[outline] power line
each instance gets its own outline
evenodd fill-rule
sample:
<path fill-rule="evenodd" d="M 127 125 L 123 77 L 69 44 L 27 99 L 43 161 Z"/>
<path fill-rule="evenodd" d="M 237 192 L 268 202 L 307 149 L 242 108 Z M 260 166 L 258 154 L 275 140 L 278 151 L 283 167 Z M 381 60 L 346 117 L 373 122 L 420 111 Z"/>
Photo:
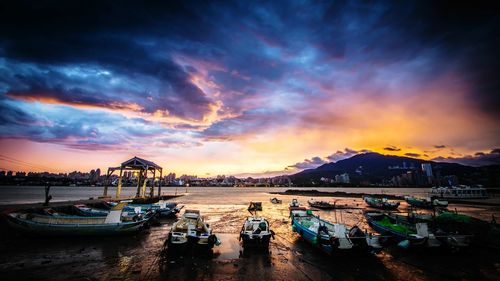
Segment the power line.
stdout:
<path fill-rule="evenodd" d="M 14 164 L 28 166 L 32 168 L 52 170 L 51 168 L 42 165 L 30 163 L 25 161 L 16 159 L 8 156 L 2 155 L 0 155 L 0 158 L 5 161 L 10 162 Z"/>

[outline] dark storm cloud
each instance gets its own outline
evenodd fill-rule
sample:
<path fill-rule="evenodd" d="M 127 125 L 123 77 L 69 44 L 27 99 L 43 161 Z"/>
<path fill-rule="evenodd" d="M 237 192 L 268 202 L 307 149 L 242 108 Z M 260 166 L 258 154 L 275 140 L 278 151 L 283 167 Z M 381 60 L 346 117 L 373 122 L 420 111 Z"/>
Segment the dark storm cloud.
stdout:
<path fill-rule="evenodd" d="M 393 152 L 397 151 L 401 151 L 401 148 L 399 148 L 391 145 L 387 147 L 382 148 L 384 149 L 384 150 Z"/>
<path fill-rule="evenodd" d="M 485 153 L 486 152 L 478 152 L 473 155 L 468 155 L 461 157 L 438 157 L 433 159 L 434 161 L 443 162 L 458 163 L 471 166 L 497 165 L 500 165 L 500 149 L 497 148 Z"/>
<path fill-rule="evenodd" d="M 215 98 L 192 81 L 192 76 L 202 76 L 217 85 L 218 97 L 224 106 L 218 113 L 230 113 L 227 118 L 218 119 L 197 135 L 206 139 L 231 139 L 282 124 L 283 109 L 292 101 L 307 103 L 309 96 L 330 94 L 306 84 L 313 79 L 333 93 L 338 85 L 351 89 L 380 80 L 376 75 L 381 66 L 412 62 L 418 66 L 418 74 L 411 77 L 418 82 L 427 83 L 447 72 L 448 68 L 458 67 L 472 89 L 468 96 L 472 104 L 497 117 L 499 83 L 495 76 L 499 71 L 499 61 L 492 59 L 500 47 L 498 10 L 480 2 L 465 6 L 455 2 L 415 1 L 388 3 L 383 1 L 285 2 L 235 2 L 153 1 L 12 1 L 0 3 L 0 93 L 13 99 L 50 101 L 75 106 L 88 106 L 137 111 L 150 114 L 157 112 L 189 120 L 201 121 L 215 109 Z M 280 98 L 282 105 L 268 102 L 269 98 L 283 92 L 299 93 L 292 99 Z M 354 69 L 357 73 L 346 77 L 329 77 L 337 68 Z M 387 86 L 385 74 L 378 93 L 384 94 Z M 202 130 L 198 125 L 188 124 L 181 129 Z M 254 113 L 259 109 L 266 108 L 266 114 Z M 186 56 L 193 61 L 182 61 L 181 56 Z M 386 147 L 387 151 L 400 151 L 393 147 Z M 282 87 L 288 79 L 292 85 Z"/>
<path fill-rule="evenodd" d="M 339 150 L 336 152 L 326 157 L 329 161 L 334 162 L 348 158 L 361 153 L 367 153 L 371 151 L 366 149 L 356 150 L 348 148 L 345 148 L 344 151 Z"/>
<path fill-rule="evenodd" d="M 297 169 L 301 170 L 315 168 L 321 165 L 331 162 L 336 162 L 340 160 L 346 159 L 358 154 L 367 153 L 372 151 L 365 149 L 357 150 L 346 148 L 342 151 L 340 150 L 324 158 L 317 156 L 313 157 L 310 159 L 304 159 L 304 161 L 293 164 L 286 167 L 285 170 L 293 170 Z"/>
<path fill-rule="evenodd" d="M 315 168 L 321 165 L 328 163 L 327 161 L 319 157 L 314 157 L 310 159 L 304 159 L 304 161 L 303 162 L 299 162 L 293 165 L 287 166 L 285 169 L 285 170 L 296 169 L 300 170 L 309 169 Z"/>

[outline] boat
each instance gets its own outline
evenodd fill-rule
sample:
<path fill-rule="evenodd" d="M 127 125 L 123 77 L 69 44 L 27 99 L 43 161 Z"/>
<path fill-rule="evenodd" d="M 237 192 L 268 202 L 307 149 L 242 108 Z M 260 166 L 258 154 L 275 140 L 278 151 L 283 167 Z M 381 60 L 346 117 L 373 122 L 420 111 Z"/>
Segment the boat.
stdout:
<path fill-rule="evenodd" d="M 42 215 L 34 213 L 25 213 L 15 212 L 7 214 L 7 220 L 10 226 L 14 228 L 31 234 L 42 235 L 76 236 L 83 235 L 113 235 L 134 233 L 140 230 L 151 217 L 150 213 L 146 216 L 137 216 L 133 218 L 122 217 L 122 212 L 125 204 L 119 204 L 113 207 L 105 217 L 89 217 L 65 215 L 52 216 L 50 215 Z"/>
<path fill-rule="evenodd" d="M 386 214 L 376 211 L 365 211 L 364 215 L 368 223 L 374 230 L 383 235 L 387 235 L 396 238 L 398 242 L 398 246 L 403 248 L 407 248 L 410 246 L 419 246 L 423 245 L 427 242 L 427 238 L 423 235 L 419 235 L 416 230 L 409 227 L 396 219 L 392 218 Z"/>
<path fill-rule="evenodd" d="M 241 229 L 239 239 L 242 243 L 244 248 L 257 247 L 268 248 L 271 237 L 274 239 L 274 232 L 270 228 L 269 222 L 264 218 L 253 216 L 255 217 L 248 217 L 245 221 Z"/>
<path fill-rule="evenodd" d="M 82 204 L 76 204 L 78 205 L 74 205 L 74 207 L 77 213 L 82 216 L 97 217 L 107 216 L 109 214 L 109 210 L 101 209 L 90 207 L 86 205 Z"/>
<path fill-rule="evenodd" d="M 415 214 L 411 213 L 406 216 L 395 214 L 368 211 L 370 212 L 364 212 L 370 226 L 383 235 L 389 235 L 396 238 L 398 242 L 398 246 L 405 248 L 412 246 L 425 247 L 433 248 L 434 247 L 447 247 L 456 250 L 470 245 L 470 235 L 463 234 L 456 231 L 448 231 L 439 224 L 435 218 L 424 215 Z"/>
<path fill-rule="evenodd" d="M 390 201 L 385 198 L 380 199 L 374 197 L 366 196 L 365 195 L 364 200 L 368 206 L 376 208 L 381 209 L 393 210 L 398 208 L 400 204 L 400 202 L 396 201 Z"/>
<path fill-rule="evenodd" d="M 271 203 L 276 204 L 282 204 L 282 200 L 275 197 L 273 198 L 271 198 L 270 201 Z"/>
<path fill-rule="evenodd" d="M 180 219 L 174 223 L 168 235 L 168 240 L 167 240 L 169 249 L 185 249 L 188 247 L 195 248 L 200 248 L 204 250 L 210 250 L 215 246 L 220 244 L 220 240 L 212 232 L 212 230 L 200 214 L 199 210 L 186 210 Z"/>
<path fill-rule="evenodd" d="M 461 185 L 457 186 L 440 186 L 432 187 L 428 196 L 443 199 L 482 199 L 489 198 L 487 191 L 484 187 L 480 186 L 472 186 Z"/>
<path fill-rule="evenodd" d="M 312 200 L 308 201 L 309 206 L 320 209 L 328 210 L 335 209 L 342 209 L 351 208 L 347 206 L 338 205 L 337 206 L 335 201 L 332 205 L 332 203 L 324 201 L 318 201 L 311 199 Z"/>
<path fill-rule="evenodd" d="M 410 205 L 414 207 L 425 208 L 429 208 L 440 207 L 445 208 L 448 206 L 448 202 L 444 200 L 425 198 L 418 198 L 411 196 L 405 196 L 405 201 Z"/>
<path fill-rule="evenodd" d="M 257 202 L 251 201 L 247 210 L 251 212 L 254 211 L 262 211 L 262 202 Z"/>
<path fill-rule="evenodd" d="M 379 237 L 363 232 L 359 227 L 355 226 L 348 229 L 347 225 L 336 223 L 332 223 L 322 219 L 318 216 L 314 215 L 311 210 L 292 210 L 290 215 L 292 220 L 292 230 L 300 235 L 305 240 L 311 244 L 318 247 L 319 249 L 328 254 L 332 254 L 338 251 L 354 249 L 360 249 L 377 250 L 382 248 L 379 242 Z"/>
<path fill-rule="evenodd" d="M 305 212 L 306 208 L 305 207 L 301 207 L 301 206 L 299 202 L 296 198 L 293 198 L 291 202 L 289 204 L 289 211 L 296 210 L 304 210 Z"/>
<path fill-rule="evenodd" d="M 139 213 L 143 211 L 152 210 L 157 213 L 161 217 L 170 217 L 174 216 L 181 211 L 182 207 L 177 207 L 177 203 L 169 202 L 163 200 L 157 201 L 159 202 L 149 204 L 145 204 L 131 203 L 132 200 L 124 200 L 123 202 L 130 203 L 125 207 L 125 211 Z M 107 202 L 111 205 L 116 205 L 116 202 Z"/>

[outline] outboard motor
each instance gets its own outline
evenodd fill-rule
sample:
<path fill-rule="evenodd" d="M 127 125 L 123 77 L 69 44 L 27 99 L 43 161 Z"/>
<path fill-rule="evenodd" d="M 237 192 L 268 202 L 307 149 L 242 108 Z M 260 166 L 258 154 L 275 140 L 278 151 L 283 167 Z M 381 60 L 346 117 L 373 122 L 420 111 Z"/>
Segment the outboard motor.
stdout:
<path fill-rule="evenodd" d="M 365 233 L 357 226 L 354 226 L 350 229 L 349 234 L 349 238 L 351 238 L 351 242 L 357 246 L 367 246 L 366 237 Z"/>

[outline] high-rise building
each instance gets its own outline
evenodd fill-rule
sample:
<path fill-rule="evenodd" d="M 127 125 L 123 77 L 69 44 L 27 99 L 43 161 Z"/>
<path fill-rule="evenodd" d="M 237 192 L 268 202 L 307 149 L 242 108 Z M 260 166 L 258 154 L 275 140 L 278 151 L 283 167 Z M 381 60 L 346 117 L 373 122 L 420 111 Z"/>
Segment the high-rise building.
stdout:
<path fill-rule="evenodd" d="M 433 175 L 432 171 L 432 167 L 430 163 L 425 163 L 421 164 L 422 171 L 424 172 L 427 177 L 432 177 Z"/>

